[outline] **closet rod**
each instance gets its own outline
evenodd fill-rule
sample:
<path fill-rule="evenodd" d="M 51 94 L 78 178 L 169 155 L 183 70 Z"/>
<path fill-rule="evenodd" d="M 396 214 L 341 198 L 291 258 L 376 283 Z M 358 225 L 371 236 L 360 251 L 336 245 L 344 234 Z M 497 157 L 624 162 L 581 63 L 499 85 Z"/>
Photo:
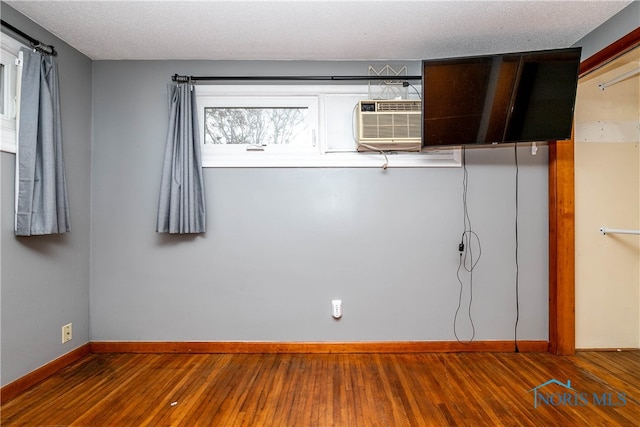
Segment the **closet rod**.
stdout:
<path fill-rule="evenodd" d="M 640 67 L 634 69 L 615 78 L 603 83 L 599 84 L 598 86 L 601 90 L 605 90 L 608 87 L 618 83 L 628 78 L 637 75 L 635 74 L 640 74 Z"/>
<path fill-rule="evenodd" d="M 43 44 L 38 40 L 32 37 L 4 21 L 5 20 L 0 20 L 0 24 L 15 33 L 22 37 L 30 42 L 32 48 L 36 49 L 43 53 L 48 54 L 53 56 L 57 56 L 54 46 L 50 45 Z"/>
<path fill-rule="evenodd" d="M 604 235 L 609 234 L 625 234 L 640 235 L 640 230 L 619 229 L 613 229 L 605 227 L 601 227 L 603 228 L 600 228 L 600 232 Z"/>
<path fill-rule="evenodd" d="M 406 82 L 410 80 L 421 80 L 422 76 L 411 75 L 397 76 L 181 76 L 175 73 L 172 77 L 172 81 L 180 83 L 203 81 L 363 81 L 367 80 L 386 81 L 397 81 Z"/>

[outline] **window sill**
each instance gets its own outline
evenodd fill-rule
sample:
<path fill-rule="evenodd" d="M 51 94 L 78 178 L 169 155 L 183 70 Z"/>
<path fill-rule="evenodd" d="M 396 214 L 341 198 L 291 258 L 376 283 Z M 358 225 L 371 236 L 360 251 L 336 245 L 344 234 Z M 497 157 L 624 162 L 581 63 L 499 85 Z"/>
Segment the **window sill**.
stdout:
<path fill-rule="evenodd" d="M 386 157 L 377 152 L 365 152 L 361 153 L 349 152 L 319 154 L 270 154 L 262 152 L 252 153 L 244 153 L 240 156 L 210 155 L 202 154 L 203 167 L 208 168 L 335 168 L 382 168 L 386 162 L 388 168 L 461 167 L 461 149 L 457 149 L 433 151 L 418 153 L 387 153 Z"/>

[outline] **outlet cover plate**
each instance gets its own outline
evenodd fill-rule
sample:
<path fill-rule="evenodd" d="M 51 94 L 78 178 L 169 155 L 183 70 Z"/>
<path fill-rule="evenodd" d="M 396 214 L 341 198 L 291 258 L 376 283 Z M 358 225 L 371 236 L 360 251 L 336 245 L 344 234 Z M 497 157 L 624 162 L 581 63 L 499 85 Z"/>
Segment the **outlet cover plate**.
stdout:
<path fill-rule="evenodd" d="M 63 344 L 67 342 L 72 340 L 72 323 L 71 323 L 64 325 L 62 328 L 62 342 Z"/>

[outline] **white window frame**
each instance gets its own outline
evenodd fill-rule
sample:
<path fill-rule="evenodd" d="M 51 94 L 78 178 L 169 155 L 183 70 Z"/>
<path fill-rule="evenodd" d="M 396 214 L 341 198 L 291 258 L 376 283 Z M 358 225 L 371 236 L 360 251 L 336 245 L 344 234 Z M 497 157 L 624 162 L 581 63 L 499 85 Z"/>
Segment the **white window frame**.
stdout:
<path fill-rule="evenodd" d="M 0 49 L 0 63 L 4 66 L 3 85 L 5 89 L 2 99 L 0 99 L 4 106 L 4 113 L 0 114 L 0 151 L 12 153 L 16 153 L 17 145 L 17 132 L 19 120 L 19 104 L 22 61 L 20 48 L 27 47 L 18 41 L 2 33 Z"/>
<path fill-rule="evenodd" d="M 461 151 L 458 147 L 420 152 L 398 152 L 382 154 L 375 152 L 357 152 L 355 137 L 355 106 L 358 100 L 368 99 L 368 85 L 234 85 L 223 84 L 219 85 L 197 85 L 196 90 L 196 100 L 200 130 L 203 167 L 375 167 L 461 167 Z M 228 146 L 212 144 L 204 144 L 204 111 L 206 107 L 224 107 L 308 106 L 310 114 L 317 114 L 310 125 L 312 139 L 309 148 L 304 150 L 296 149 L 286 146 L 266 146 L 260 151 L 247 150 L 245 145 Z M 339 127 L 336 123 L 328 123 L 329 117 L 337 105 L 346 112 L 350 111 L 351 118 L 345 117 Z"/>

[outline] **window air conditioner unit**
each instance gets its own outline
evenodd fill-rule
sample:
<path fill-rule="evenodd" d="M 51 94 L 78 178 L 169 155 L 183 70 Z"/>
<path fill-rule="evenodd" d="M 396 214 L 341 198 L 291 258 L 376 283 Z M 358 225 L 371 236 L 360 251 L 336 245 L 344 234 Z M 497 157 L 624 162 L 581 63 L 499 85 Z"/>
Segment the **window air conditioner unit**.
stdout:
<path fill-rule="evenodd" d="M 357 106 L 357 133 L 358 151 L 420 151 L 422 146 L 421 130 L 422 126 L 421 101 L 417 100 L 362 100 Z"/>

